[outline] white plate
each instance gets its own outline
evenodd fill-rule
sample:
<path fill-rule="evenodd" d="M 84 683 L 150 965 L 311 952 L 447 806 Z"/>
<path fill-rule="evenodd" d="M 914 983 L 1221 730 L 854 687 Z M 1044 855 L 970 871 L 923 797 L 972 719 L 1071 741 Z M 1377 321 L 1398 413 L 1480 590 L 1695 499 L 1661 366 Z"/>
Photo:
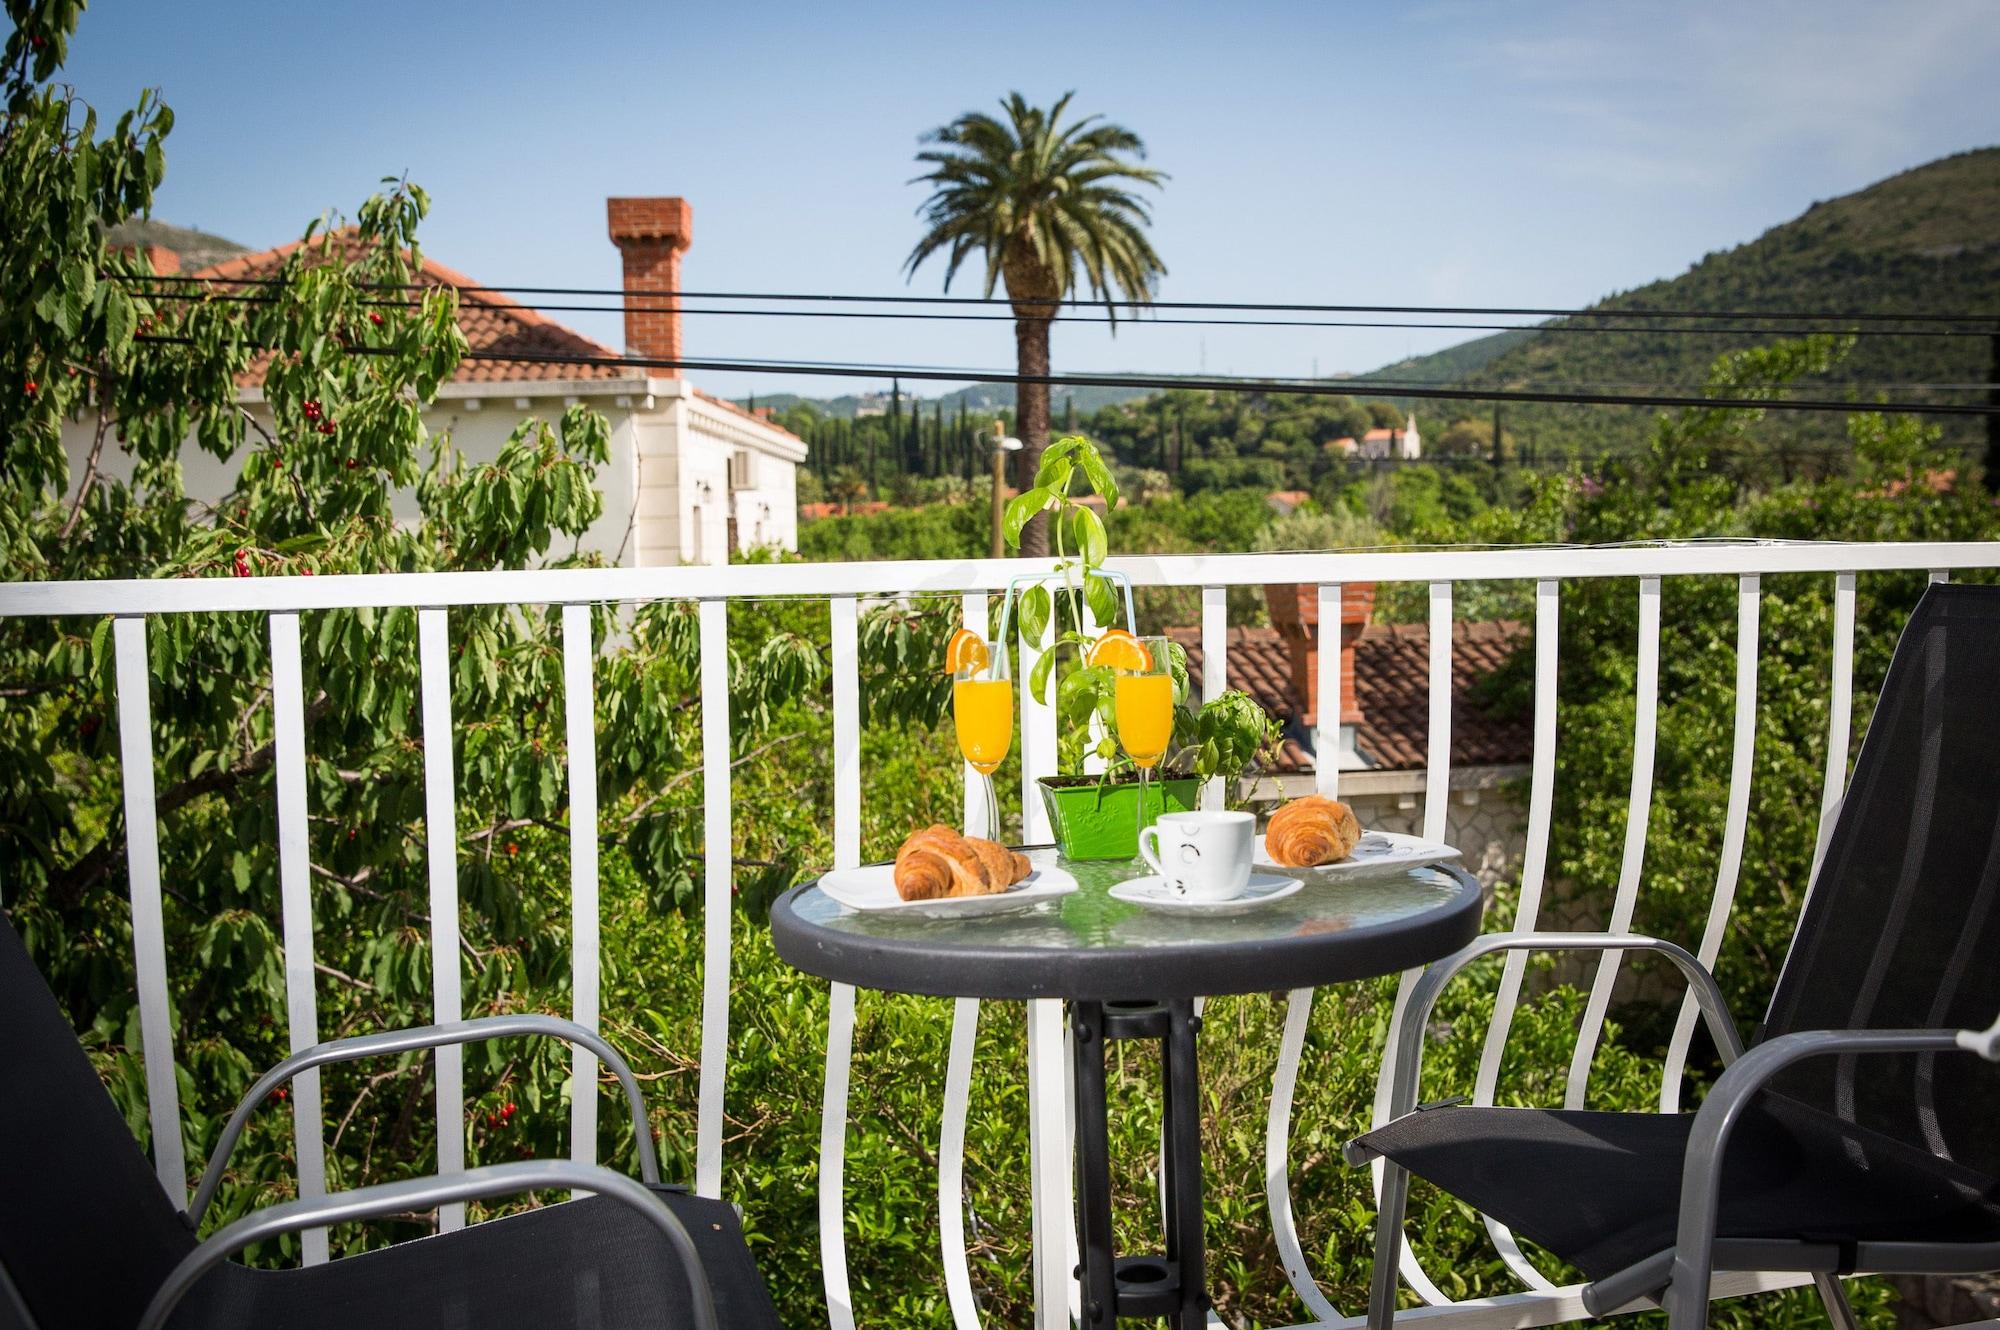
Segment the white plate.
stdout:
<path fill-rule="evenodd" d="M 1002 892 L 983 895 L 904 901 L 894 886 L 894 864 L 888 863 L 830 872 L 821 877 L 818 884 L 825 894 L 845 907 L 864 912 L 902 913 L 921 917 L 964 918 L 1025 908 L 1075 892 L 1079 888 L 1075 878 L 1061 868 L 1037 864 L 1028 876 Z"/>
<path fill-rule="evenodd" d="M 1252 872 L 1244 895 L 1227 900 L 1215 901 L 1188 899 L 1171 890 L 1162 878 L 1156 875 L 1127 880 L 1110 888 L 1107 894 L 1118 900 L 1168 912 L 1209 915 L 1234 913 L 1259 907 L 1291 896 L 1303 887 L 1302 880 L 1292 877 Z"/>
<path fill-rule="evenodd" d="M 1384 869 L 1413 867 L 1458 858 L 1462 852 L 1451 846 L 1400 833 L 1366 831 L 1348 858 L 1328 864 L 1309 867 L 1281 865 L 1271 858 L 1266 848 L 1266 838 L 1259 834 L 1253 842 L 1253 859 L 1255 866 L 1284 873 L 1311 872 L 1321 874 L 1350 875 Z"/>

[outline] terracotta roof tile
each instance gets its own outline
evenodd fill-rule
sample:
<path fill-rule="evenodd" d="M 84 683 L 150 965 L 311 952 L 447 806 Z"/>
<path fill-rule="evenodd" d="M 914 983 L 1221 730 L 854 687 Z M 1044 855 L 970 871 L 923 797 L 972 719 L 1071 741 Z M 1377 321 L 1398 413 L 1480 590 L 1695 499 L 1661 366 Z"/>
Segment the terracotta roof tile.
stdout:
<path fill-rule="evenodd" d="M 478 285 L 474 280 L 425 257 L 416 278 L 428 284 L 453 287 L 459 290 L 459 322 L 472 350 L 480 352 L 617 358 L 619 353 L 497 292 L 467 290 Z M 545 363 L 530 361 L 465 359 L 452 377 L 459 384 L 562 380 L 645 380 L 645 369 L 635 366 Z M 250 281 L 278 276 L 288 255 L 305 243 L 301 241 L 220 262 L 195 274 L 200 277 Z M 333 245 L 350 258 L 361 247 L 357 231 L 349 226 L 333 233 Z M 241 380 L 248 383 L 262 382 L 261 361 Z"/>
<path fill-rule="evenodd" d="M 1363 717 L 1357 728 L 1356 746 L 1382 770 L 1423 770 L 1426 764 L 1428 721 L 1428 625 L 1375 625 L 1364 628 L 1354 641 L 1354 689 Z M 1451 760 L 1455 766 L 1514 765 L 1532 760 L 1532 734 L 1528 718 L 1492 714 L 1479 706 L 1470 695 L 1475 682 L 1498 669 L 1528 636 L 1525 626 L 1515 621 L 1461 622 L 1454 625 Z M 1275 628 L 1236 627 L 1229 630 L 1227 676 L 1229 686 L 1243 689 L 1287 728 L 1278 771 L 1312 770 L 1310 733 L 1297 720 L 1305 708 L 1293 689 L 1288 645 Z M 1191 674 L 1199 677 L 1202 654 L 1199 628 L 1173 628 L 1167 632 L 1187 649 Z"/>
<path fill-rule="evenodd" d="M 772 431 L 793 439 L 800 438 L 768 416 L 769 407 L 754 412 L 733 401 L 695 388 L 695 395 L 712 404 L 716 405 Z"/>

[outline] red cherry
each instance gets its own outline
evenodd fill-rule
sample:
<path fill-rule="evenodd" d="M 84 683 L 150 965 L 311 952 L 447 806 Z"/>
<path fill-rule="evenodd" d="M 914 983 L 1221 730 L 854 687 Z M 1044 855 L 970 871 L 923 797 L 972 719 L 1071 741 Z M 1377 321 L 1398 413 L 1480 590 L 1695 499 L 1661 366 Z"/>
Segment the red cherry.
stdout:
<path fill-rule="evenodd" d="M 25 382 L 25 392 L 29 395 L 35 394 L 38 390 L 38 383 L 32 379 Z"/>
<path fill-rule="evenodd" d="M 379 313 L 371 312 L 369 317 L 372 324 L 379 326 L 383 323 L 383 318 Z"/>
<path fill-rule="evenodd" d="M 505 853 L 510 856 L 518 855 L 519 848 L 517 844 L 513 842 L 508 842 L 505 847 Z"/>
<path fill-rule="evenodd" d="M 300 576 L 315 576 L 315 570 L 309 567 L 297 570 Z"/>
<path fill-rule="evenodd" d="M 358 464 L 357 460 L 353 458 L 347 459 L 345 464 L 348 469 L 352 469 L 356 468 Z"/>

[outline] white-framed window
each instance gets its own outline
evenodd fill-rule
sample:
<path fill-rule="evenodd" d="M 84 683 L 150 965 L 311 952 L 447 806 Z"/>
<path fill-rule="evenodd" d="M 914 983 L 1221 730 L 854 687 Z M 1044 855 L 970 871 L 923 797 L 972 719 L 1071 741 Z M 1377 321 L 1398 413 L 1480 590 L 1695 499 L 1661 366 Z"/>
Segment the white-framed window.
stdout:
<path fill-rule="evenodd" d="M 732 489 L 753 489 L 753 469 L 752 454 L 747 450 L 735 450 L 729 456 L 729 483 Z"/>

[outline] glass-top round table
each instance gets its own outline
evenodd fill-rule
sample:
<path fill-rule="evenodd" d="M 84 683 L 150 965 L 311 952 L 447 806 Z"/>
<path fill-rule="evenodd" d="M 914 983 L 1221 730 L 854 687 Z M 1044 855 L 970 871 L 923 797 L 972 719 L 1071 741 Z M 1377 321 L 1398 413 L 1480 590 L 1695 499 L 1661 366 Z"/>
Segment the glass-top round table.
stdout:
<path fill-rule="evenodd" d="M 1078 879 L 1079 891 L 1036 906 L 1004 913 L 958 918 L 913 917 L 896 911 L 860 912 L 843 907 L 809 882 L 784 894 L 770 912 L 779 956 L 800 970 L 860 987 L 903 993 L 1004 999 L 1155 1000 L 1282 990 L 1394 973 L 1445 956 L 1471 940 L 1479 929 L 1483 894 L 1477 881 L 1454 864 L 1373 871 L 1364 876 L 1306 869 L 1290 870 L 1305 886 L 1289 897 L 1228 914 L 1172 914 L 1111 898 L 1109 888 L 1151 871 L 1138 862 L 1066 862 L 1050 847 L 1025 851 L 1036 864 L 1059 865 Z"/>
<path fill-rule="evenodd" d="M 1231 914 L 1166 913 L 1112 898 L 1109 888 L 1150 871 L 1135 862 L 1065 862 L 1049 847 L 1025 851 L 1039 865 L 1060 865 L 1079 881 L 1077 892 L 1016 911 L 957 919 L 849 910 L 809 882 L 789 890 L 773 905 L 770 918 L 776 950 L 793 967 L 840 983 L 890 992 L 969 998 L 1028 999 L 1033 1009 L 1066 1013 L 1073 1097 L 1079 1305 L 1085 1330 L 1101 1330 L 1123 1317 L 1165 1318 L 1177 1330 L 1203 1330 L 1209 1303 L 1205 1293 L 1195 998 L 1283 990 L 1390 974 L 1443 957 L 1471 941 L 1479 930 L 1484 897 L 1478 882 L 1456 864 L 1376 869 L 1361 877 L 1335 871 L 1287 870 L 1305 883 L 1295 894 Z M 1120 1039 L 1156 1040 L 1161 1044 L 1164 1248 L 1156 1254 L 1118 1256 L 1112 1240 L 1105 1045 Z M 1058 1285 L 1063 1273 L 1052 1266 L 1037 1290 Z M 1037 1248 L 1037 1271 L 1061 1256 Z M 1031 1105 L 1031 1131 L 1045 1116 Z"/>

